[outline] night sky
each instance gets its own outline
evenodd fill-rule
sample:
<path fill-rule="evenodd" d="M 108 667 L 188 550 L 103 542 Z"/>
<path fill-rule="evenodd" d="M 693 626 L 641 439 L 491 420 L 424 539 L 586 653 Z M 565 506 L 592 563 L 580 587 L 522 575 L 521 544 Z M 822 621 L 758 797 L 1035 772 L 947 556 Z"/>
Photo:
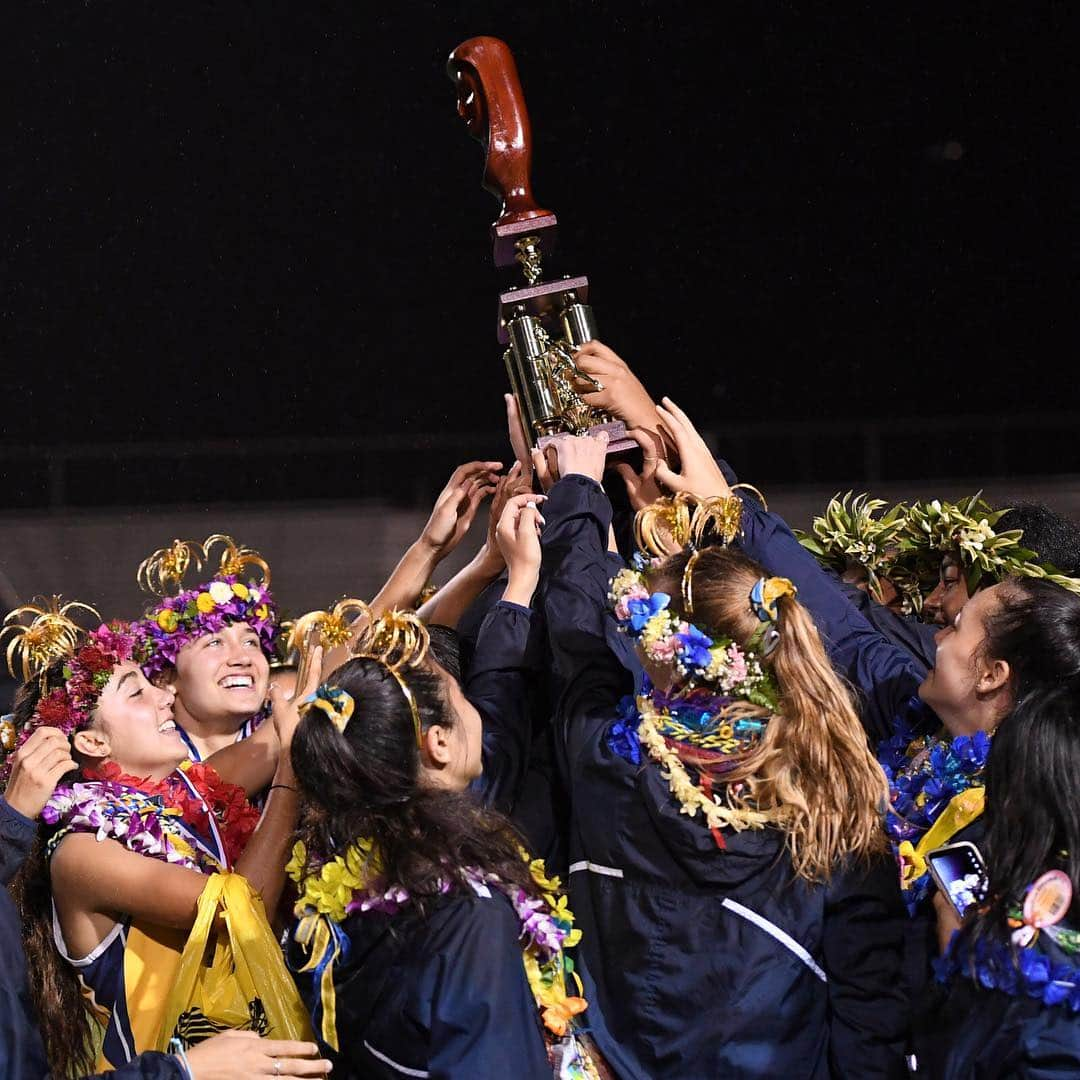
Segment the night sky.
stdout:
<path fill-rule="evenodd" d="M 533 122 L 535 194 L 560 216 L 560 272 L 589 274 L 600 331 L 657 392 L 670 392 L 706 424 L 1001 413 L 1077 408 L 1076 383 L 1054 385 L 1074 364 L 1076 296 L 1067 278 L 1076 132 L 1064 5 L 975 16 L 871 5 L 841 18 L 800 5 L 415 3 L 79 4 L 49 2 L 9 10 L 1 53 L 10 108 L 4 128 L 2 282 L 3 444 L 174 441 L 498 430 L 505 375 L 493 333 L 497 289 L 487 230 L 497 205 L 479 186 L 483 154 L 458 120 L 444 57 L 461 40 L 481 32 L 503 37 L 515 52 Z M 1075 449 L 1054 455 L 1045 468 L 1080 472 Z"/>

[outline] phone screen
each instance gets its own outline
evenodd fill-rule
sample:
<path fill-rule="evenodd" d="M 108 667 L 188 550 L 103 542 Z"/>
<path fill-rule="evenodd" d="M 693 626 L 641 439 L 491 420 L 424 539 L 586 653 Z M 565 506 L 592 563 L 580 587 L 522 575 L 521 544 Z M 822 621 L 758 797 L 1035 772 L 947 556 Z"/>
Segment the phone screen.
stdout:
<path fill-rule="evenodd" d="M 986 866 L 977 848 L 967 841 L 936 849 L 928 854 L 927 859 L 932 875 L 939 887 L 961 917 L 971 905 L 981 903 L 986 897 L 988 882 Z"/>

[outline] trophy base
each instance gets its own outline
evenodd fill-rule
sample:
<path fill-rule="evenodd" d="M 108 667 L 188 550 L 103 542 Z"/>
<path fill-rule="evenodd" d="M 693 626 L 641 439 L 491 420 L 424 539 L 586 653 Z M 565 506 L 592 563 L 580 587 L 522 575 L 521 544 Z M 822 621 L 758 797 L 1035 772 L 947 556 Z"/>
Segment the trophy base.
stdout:
<path fill-rule="evenodd" d="M 617 419 L 589 427 L 587 434 L 594 436 L 602 431 L 607 432 L 609 441 L 606 453 L 608 457 L 616 456 L 638 448 L 638 443 L 632 438 L 628 436 L 625 424 Z M 536 444 L 538 448 L 542 450 L 565 436 L 560 434 L 539 437 Z"/>

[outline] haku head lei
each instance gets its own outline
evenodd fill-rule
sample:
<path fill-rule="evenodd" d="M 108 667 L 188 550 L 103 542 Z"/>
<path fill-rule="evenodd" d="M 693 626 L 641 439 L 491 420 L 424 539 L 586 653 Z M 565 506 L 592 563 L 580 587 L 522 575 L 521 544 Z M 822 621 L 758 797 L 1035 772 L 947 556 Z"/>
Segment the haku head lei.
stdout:
<path fill-rule="evenodd" d="M 1023 534 L 1019 529 L 996 532 L 994 527 L 1008 509 L 994 510 L 982 499 L 981 492 L 960 503 L 937 500 L 913 503 L 908 511 L 902 542 L 923 563 L 927 577 L 936 580 L 942 556 L 950 553 L 958 557 L 963 568 L 969 593 L 974 592 L 985 575 L 996 581 L 1012 576 L 1030 577 L 1049 581 L 1075 593 L 1080 593 L 1080 580 L 1060 573 L 1053 566 L 1039 562 L 1038 554 L 1020 545 Z"/>
<path fill-rule="evenodd" d="M 94 608 L 75 602 L 62 605 L 55 595 L 49 602 L 26 605 L 8 613 L 0 636 L 11 635 L 6 652 L 10 674 L 17 678 L 21 675 L 24 681 L 39 680 L 41 695 L 31 717 L 9 741 L 13 751 L 21 747 L 38 727 L 55 726 L 68 737 L 90 724 L 99 698 L 117 666 L 136 658 L 137 642 L 132 626 L 118 622 L 101 626 L 88 633 L 71 619 L 69 613 L 80 609 L 100 618 Z M 63 685 L 46 692 L 47 671 L 53 663 L 64 658 Z M 12 770 L 9 759 L 0 764 L 0 784 L 6 784 Z M 22 622 L 29 615 L 30 623 Z"/>
<path fill-rule="evenodd" d="M 776 708 L 776 693 L 770 676 L 761 668 L 758 655 L 729 638 L 713 637 L 699 626 L 679 617 L 670 607 L 671 596 L 663 592 L 651 592 L 641 571 L 627 568 L 618 573 L 611 583 L 609 596 L 619 628 L 640 645 L 648 658 L 658 663 L 670 663 L 685 688 L 705 686 L 717 689 L 726 695 L 744 699 L 771 711 Z M 682 584 L 684 608 L 692 615 L 693 594 L 692 576 L 698 553 L 693 553 L 688 561 Z"/>
<path fill-rule="evenodd" d="M 913 572 L 906 557 L 907 547 L 900 542 L 907 525 L 908 506 L 901 503 L 887 509 L 885 500 L 870 498 L 867 493 L 855 495 L 850 491 L 831 499 L 822 515 L 814 518 L 809 534 L 795 530 L 800 543 L 824 565 L 842 573 L 853 562 L 865 569 L 870 593 L 877 602 L 883 602 L 881 579 L 886 579 L 898 590 L 905 611 L 921 610 L 922 596 L 918 575 Z"/>
<path fill-rule="evenodd" d="M 273 656 L 277 627 L 277 612 L 270 590 L 270 569 L 264 558 L 254 550 L 240 546 L 230 537 L 215 533 L 203 543 L 176 540 L 169 546 L 155 552 L 140 565 L 137 576 L 140 586 L 161 598 L 139 625 L 146 644 L 144 670 L 149 678 L 175 663 L 182 646 L 207 634 L 218 632 L 231 623 L 244 622 L 255 631 L 268 658 Z M 193 564 L 198 571 L 215 560 L 217 556 L 218 567 L 211 580 L 187 590 L 182 588 L 183 576 Z M 249 576 L 246 582 L 240 578 L 250 568 L 258 570 L 258 577 Z M 215 545 L 221 545 L 219 554 L 214 552 Z"/>
<path fill-rule="evenodd" d="M 427 657 L 430 642 L 427 627 L 413 612 L 389 611 L 375 619 L 366 604 L 355 599 L 340 602 L 331 613 L 315 612 L 310 615 L 326 618 L 321 624 L 317 617 L 304 624 L 307 615 L 296 621 L 302 627 L 307 626 L 305 641 L 311 646 L 311 632 L 329 626 L 332 633 L 340 632 L 345 635 L 340 643 L 344 644 L 353 631 L 345 619 L 347 613 L 368 617 L 351 652 L 352 657 L 372 660 L 384 668 L 397 683 L 409 706 L 417 749 L 422 746 L 422 726 L 416 698 L 408 684 L 405 672 L 419 667 Z M 324 684 L 302 702 L 304 710 L 319 709 L 343 734 L 354 712 L 355 703 L 349 694 L 336 686 Z"/>

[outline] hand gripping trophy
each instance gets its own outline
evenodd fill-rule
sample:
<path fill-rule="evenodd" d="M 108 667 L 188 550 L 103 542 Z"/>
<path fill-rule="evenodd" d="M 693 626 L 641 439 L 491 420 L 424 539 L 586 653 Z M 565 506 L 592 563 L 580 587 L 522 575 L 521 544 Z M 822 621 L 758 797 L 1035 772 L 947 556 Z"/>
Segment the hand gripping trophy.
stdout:
<path fill-rule="evenodd" d="M 496 267 L 520 266 L 526 286 L 513 286 L 499 295 L 497 338 L 508 346 L 503 357 L 528 445 L 543 446 L 556 436 L 607 430 L 609 456 L 637 446 L 620 421 L 584 402 L 580 395 L 603 387 L 574 364 L 574 351 L 596 336 L 596 325 L 588 299 L 588 279 L 582 276 L 543 281 L 543 260 L 553 251 L 557 222 L 554 213 L 536 205 L 530 180 L 532 146 L 530 124 L 514 59 L 505 42 L 492 37 L 472 37 L 451 52 L 447 70 L 458 91 L 458 111 L 471 135 L 482 143 L 486 153 L 483 186 L 501 202 L 501 213 L 491 227 Z"/>

